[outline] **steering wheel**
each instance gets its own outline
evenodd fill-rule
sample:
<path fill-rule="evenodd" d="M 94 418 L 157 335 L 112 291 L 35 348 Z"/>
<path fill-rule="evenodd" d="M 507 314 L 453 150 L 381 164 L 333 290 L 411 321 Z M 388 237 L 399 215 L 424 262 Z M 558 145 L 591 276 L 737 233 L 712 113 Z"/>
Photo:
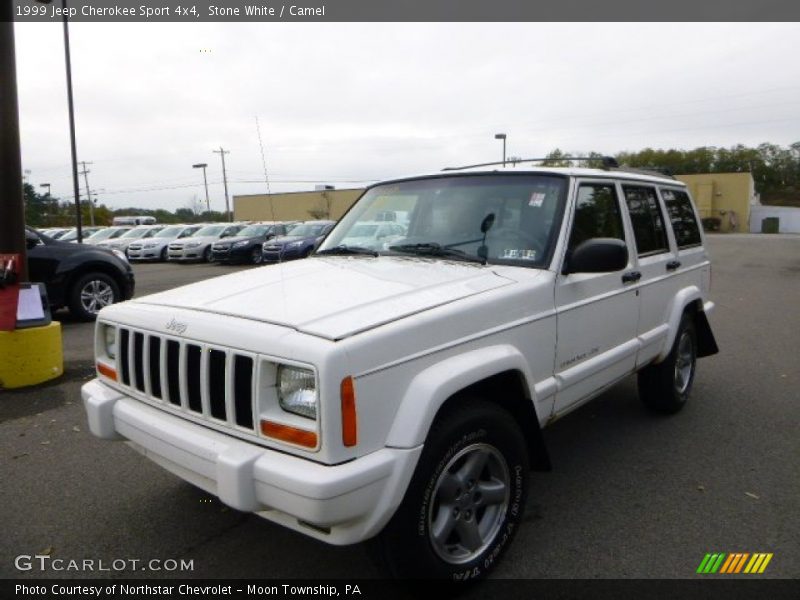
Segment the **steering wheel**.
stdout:
<path fill-rule="evenodd" d="M 519 229 L 506 227 L 493 230 L 490 230 L 488 241 L 496 245 L 498 240 L 506 239 L 520 242 L 520 248 L 534 249 L 539 257 L 544 253 L 544 243 L 534 235 Z"/>

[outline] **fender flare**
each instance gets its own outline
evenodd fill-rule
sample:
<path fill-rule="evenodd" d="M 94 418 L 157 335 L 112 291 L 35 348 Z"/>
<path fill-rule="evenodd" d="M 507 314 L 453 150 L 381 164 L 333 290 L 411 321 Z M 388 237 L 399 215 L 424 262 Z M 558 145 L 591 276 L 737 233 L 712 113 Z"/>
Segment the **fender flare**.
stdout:
<path fill-rule="evenodd" d="M 656 358 L 654 363 L 659 363 L 666 359 L 672 349 L 683 314 L 687 306 L 696 301 L 701 301 L 702 307 L 702 295 L 700 289 L 696 286 L 692 285 L 682 289 L 675 295 L 669 309 L 667 322 L 669 327 L 667 336 L 661 351 Z"/>
<path fill-rule="evenodd" d="M 401 448 L 412 448 L 423 444 L 437 414 L 444 403 L 456 393 L 471 385 L 498 374 L 509 371 L 519 371 L 523 376 L 523 385 L 537 418 L 536 429 L 540 429 L 540 421 L 533 395 L 532 378 L 529 367 L 522 354 L 511 345 L 497 345 L 471 351 L 448 358 L 427 368 L 416 375 L 408 386 L 397 411 L 390 431 L 387 437 L 387 446 Z"/>

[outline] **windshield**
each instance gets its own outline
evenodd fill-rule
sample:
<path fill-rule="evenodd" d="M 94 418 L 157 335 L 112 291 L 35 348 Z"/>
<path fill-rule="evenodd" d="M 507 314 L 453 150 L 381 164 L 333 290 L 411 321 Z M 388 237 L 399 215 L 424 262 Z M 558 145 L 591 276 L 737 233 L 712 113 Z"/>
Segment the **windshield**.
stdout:
<path fill-rule="evenodd" d="M 132 238 L 134 239 L 144 237 L 149 237 L 145 235 L 153 230 L 147 229 L 140 229 L 136 228 L 138 229 L 133 229 L 123 234 L 120 238 Z"/>
<path fill-rule="evenodd" d="M 180 227 L 169 227 L 162 230 L 157 233 L 152 237 L 161 238 L 172 238 L 177 237 L 184 228 Z"/>
<path fill-rule="evenodd" d="M 244 228 L 235 235 L 242 237 L 249 237 L 262 236 L 270 229 L 271 225 L 257 224 L 253 224 L 255 225 L 250 225 Z"/>
<path fill-rule="evenodd" d="M 304 223 L 296 226 L 297 227 L 292 228 L 288 235 L 302 237 L 313 237 L 321 235 L 329 224 L 309 223 Z"/>
<path fill-rule="evenodd" d="M 465 259 L 500 264 L 536 267 L 546 266 L 552 253 L 566 198 L 567 179 L 559 176 L 533 174 L 493 175 L 457 175 L 407 181 L 377 186 L 368 190 L 328 236 L 320 248 L 320 252 L 348 244 L 348 240 L 358 238 L 359 244 L 384 255 L 412 255 L 443 259 Z M 390 224 L 396 229 L 388 235 L 365 241 L 378 216 L 387 214 L 408 215 L 405 225 Z"/>
<path fill-rule="evenodd" d="M 348 237 L 357 238 L 364 237 L 366 238 L 375 236 L 378 228 L 377 225 L 355 224 L 348 233 Z"/>
<path fill-rule="evenodd" d="M 112 237 L 118 237 L 121 228 L 113 228 L 109 228 L 103 229 L 90 236 L 90 238 L 93 242 L 108 239 Z M 129 228 L 122 228 L 123 233 L 124 232 L 129 230 Z"/>
<path fill-rule="evenodd" d="M 200 229 L 192 235 L 192 237 L 215 236 L 219 236 L 224 230 L 226 226 L 224 225 L 210 225 L 212 226 L 207 226 Z"/>

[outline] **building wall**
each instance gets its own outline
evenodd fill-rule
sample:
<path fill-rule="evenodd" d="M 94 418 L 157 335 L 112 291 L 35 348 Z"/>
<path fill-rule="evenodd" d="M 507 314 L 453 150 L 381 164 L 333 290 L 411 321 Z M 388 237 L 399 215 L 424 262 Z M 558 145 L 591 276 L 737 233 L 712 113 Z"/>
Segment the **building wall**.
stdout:
<path fill-rule="evenodd" d="M 749 232 L 749 226 L 751 206 L 756 200 L 755 188 L 753 176 L 749 173 L 721 173 L 682 175 L 676 175 L 677 179 L 686 183 L 697 205 L 701 218 L 714 217 L 721 219 L 721 231 Z"/>
<path fill-rule="evenodd" d="M 309 220 L 321 218 L 329 218 L 333 220 L 338 220 L 363 192 L 363 188 L 336 190 L 251 195 L 233 196 L 234 220 L 267 221 L 278 221 Z M 329 207 L 329 216 L 316 216 L 311 213 L 316 211 L 327 212 Z"/>
<path fill-rule="evenodd" d="M 765 218 L 773 217 L 779 219 L 779 233 L 800 233 L 800 208 L 792 207 L 758 205 L 752 207 L 750 222 L 750 232 L 759 234 L 762 230 L 762 223 Z"/>

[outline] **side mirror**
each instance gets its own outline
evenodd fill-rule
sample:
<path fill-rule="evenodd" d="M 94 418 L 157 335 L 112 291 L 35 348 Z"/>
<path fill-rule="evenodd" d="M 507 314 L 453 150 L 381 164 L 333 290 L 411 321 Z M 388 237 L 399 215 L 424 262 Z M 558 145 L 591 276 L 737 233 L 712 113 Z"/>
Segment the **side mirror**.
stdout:
<path fill-rule="evenodd" d="M 26 247 L 29 251 L 35 247 L 39 244 L 39 240 L 36 237 L 32 236 L 26 236 Z"/>
<path fill-rule="evenodd" d="M 592 238 L 581 243 L 574 249 L 565 264 L 563 274 L 576 273 L 600 273 L 620 271 L 626 267 L 628 262 L 628 253 L 627 246 L 623 240 L 608 238 Z"/>

